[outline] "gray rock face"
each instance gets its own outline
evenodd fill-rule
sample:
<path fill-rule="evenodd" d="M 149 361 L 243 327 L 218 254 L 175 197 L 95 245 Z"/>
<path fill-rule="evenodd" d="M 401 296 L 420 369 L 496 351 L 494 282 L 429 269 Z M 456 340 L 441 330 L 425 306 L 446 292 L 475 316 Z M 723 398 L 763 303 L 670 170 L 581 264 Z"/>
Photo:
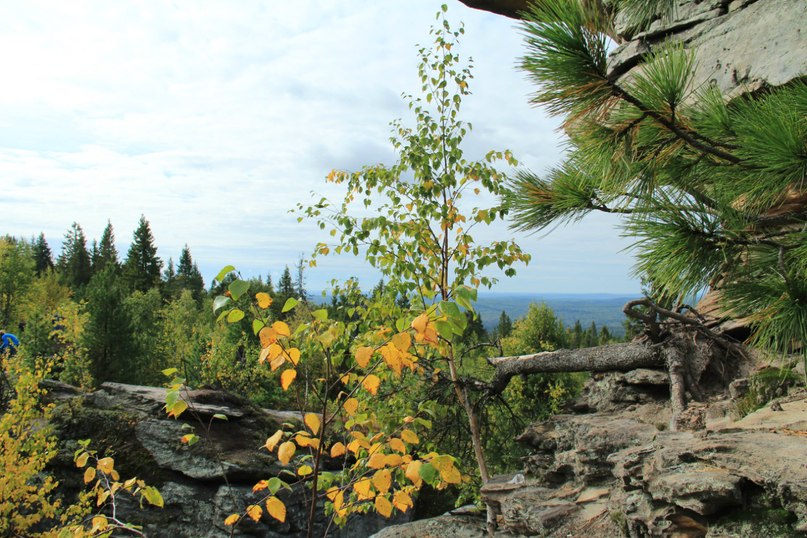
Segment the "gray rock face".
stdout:
<path fill-rule="evenodd" d="M 672 21 L 655 21 L 648 30 L 637 34 L 614 51 L 609 60 L 609 72 L 622 81 L 645 54 L 669 39 L 682 42 L 686 47 L 695 51 L 697 63 L 694 74 L 694 88 L 699 88 L 706 84 L 714 84 L 730 98 L 744 91 L 781 85 L 793 79 L 807 75 L 807 4 L 802 0 L 713 0 L 703 1 L 683 0 L 677 5 L 676 15 Z M 618 21 L 617 29 L 629 35 L 630 30 Z"/>
<path fill-rule="evenodd" d="M 277 476 L 287 468 L 261 447 L 267 438 L 285 423 L 301 422 L 299 413 L 259 409 L 227 393 L 215 391 L 191 391 L 184 396 L 194 404 L 179 420 L 168 418 L 163 408 L 166 390 L 161 388 L 105 383 L 100 391 L 84 395 L 63 386 L 52 386 L 51 396 L 59 404 L 53 421 L 62 447 L 54 472 L 68 489 L 82 490 L 81 473 L 76 472 L 71 457 L 79 439 L 91 438 L 91 447 L 104 455 L 112 455 L 123 478 L 138 476 L 159 489 L 165 502 L 164 509 L 140 506 L 121 495 L 117 513 L 122 519 L 143 526 L 146 535 L 198 538 L 230 537 L 230 529 L 222 523 L 229 514 L 242 512 L 246 506 L 260 501 L 262 494 L 253 493 L 252 486 L 259 480 Z M 234 535 L 273 538 L 306 536 L 308 505 L 302 487 L 295 487 L 294 491 L 281 490 L 278 495 L 287 506 L 286 523 L 280 523 L 265 514 L 259 522 L 245 521 L 239 524 Z M 352 518 L 344 529 L 332 528 L 327 536 L 365 537 L 385 526 L 406 521 L 406 515 L 390 522 L 373 515 Z M 179 439 L 189 431 L 185 423 L 193 424 L 201 440 L 191 448 L 182 444 Z M 323 537 L 328 521 L 320 508 L 314 535 Z M 219 414 L 227 416 L 227 421 L 212 417 Z"/>

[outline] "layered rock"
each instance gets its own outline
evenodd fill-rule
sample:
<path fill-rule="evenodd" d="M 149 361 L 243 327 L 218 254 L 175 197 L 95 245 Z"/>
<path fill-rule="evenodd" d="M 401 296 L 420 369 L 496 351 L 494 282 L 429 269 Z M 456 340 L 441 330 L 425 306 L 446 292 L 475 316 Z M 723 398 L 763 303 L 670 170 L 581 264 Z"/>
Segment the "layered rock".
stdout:
<path fill-rule="evenodd" d="M 807 393 L 803 390 L 778 399 L 739 420 L 734 419 L 739 401 L 725 398 L 692 407 L 691 431 L 671 432 L 667 427 L 670 416 L 660 373 L 645 370 L 595 376 L 574 408 L 579 412 L 559 415 L 530 427 L 518 439 L 532 449 L 522 472 L 497 478 L 482 489 L 482 499 L 499 507 L 501 536 L 591 537 L 766 537 L 807 535 Z M 376 536 L 386 538 L 417 536 L 479 536 L 484 526 L 483 513 L 473 519 L 466 513 L 386 529 Z"/>

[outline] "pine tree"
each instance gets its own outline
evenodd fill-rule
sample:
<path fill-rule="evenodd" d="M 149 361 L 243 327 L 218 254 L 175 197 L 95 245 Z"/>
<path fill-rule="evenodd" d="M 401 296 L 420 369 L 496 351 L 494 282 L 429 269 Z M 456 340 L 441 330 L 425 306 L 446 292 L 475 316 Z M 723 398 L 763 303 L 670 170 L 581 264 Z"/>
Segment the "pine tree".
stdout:
<path fill-rule="evenodd" d="M 43 233 L 40 233 L 36 240 L 32 242 L 36 274 L 39 275 L 48 270 L 54 268 L 53 256 L 50 248 Z"/>
<path fill-rule="evenodd" d="M 91 258 L 87 246 L 86 238 L 82 228 L 78 223 L 74 222 L 66 234 L 65 239 L 60 256 L 57 263 L 58 268 L 65 282 L 74 290 L 78 290 L 84 287 L 89 281 L 91 277 Z"/>
<path fill-rule="evenodd" d="M 562 0 L 538 0 L 533 4 L 524 24 L 528 51 L 521 64 L 538 87 L 532 102 L 563 118 L 570 145 L 563 162 L 544 176 L 523 172 L 514 179 L 506 201 L 517 228 L 534 231 L 576 221 L 594 211 L 622 214 L 624 234 L 635 239 L 636 272 L 650 283 L 660 299 L 678 305 L 694 293 L 709 288 L 719 290 L 719 301 L 724 310 L 753 323 L 754 343 L 782 354 L 800 348 L 807 355 L 807 229 L 804 225 L 804 196 L 807 162 L 807 82 L 801 79 L 770 91 L 743 95 L 728 102 L 716 87 L 693 88 L 691 76 L 694 59 L 692 52 L 670 43 L 655 46 L 639 69 L 618 80 L 607 72 L 607 36 L 613 32 L 613 14 L 595 10 L 589 2 Z M 644 22 L 658 15 L 662 7 L 673 2 L 648 2 L 640 15 Z"/>
<path fill-rule="evenodd" d="M 112 266 L 116 271 L 120 265 L 118 258 L 118 254 L 115 245 L 114 231 L 110 220 L 108 223 L 103 232 L 98 246 L 97 253 L 93 260 L 93 272 L 96 273 L 104 270 L 108 266 Z"/>
<path fill-rule="evenodd" d="M 160 282 L 162 262 L 157 255 L 157 251 L 149 224 L 145 217 L 141 215 L 138 226 L 133 235 L 133 241 L 128 251 L 124 267 L 124 273 L 131 289 L 145 292 L 153 287 L 158 286 Z"/>

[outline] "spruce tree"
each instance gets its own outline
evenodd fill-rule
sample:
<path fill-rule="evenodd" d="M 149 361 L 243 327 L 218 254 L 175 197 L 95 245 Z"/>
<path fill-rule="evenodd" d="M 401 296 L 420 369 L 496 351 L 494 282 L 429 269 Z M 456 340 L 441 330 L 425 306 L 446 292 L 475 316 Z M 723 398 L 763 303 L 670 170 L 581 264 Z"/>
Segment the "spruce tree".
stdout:
<path fill-rule="evenodd" d="M 797 349 L 807 352 L 807 236 L 804 214 L 804 196 L 807 168 L 807 83 L 802 79 L 768 91 L 742 95 L 730 101 L 714 86 L 694 87 L 692 81 L 693 53 L 674 43 L 656 45 L 639 68 L 621 78 L 610 76 L 607 68 L 608 36 L 613 34 L 614 14 L 597 8 L 600 4 L 571 0 L 539 0 L 533 3 L 524 26 L 528 50 L 521 64 L 538 88 L 532 102 L 563 118 L 569 141 L 564 162 L 544 175 L 522 172 L 513 179 L 506 201 L 517 228 L 534 231 L 574 222 L 594 211 L 623 215 L 623 233 L 635 240 L 636 272 L 647 280 L 658 295 L 654 299 L 680 305 L 688 297 L 704 289 L 719 290 L 719 304 L 734 317 L 745 318 L 753 325 L 753 343 L 782 354 Z M 646 2 L 639 25 L 661 15 L 671 2 Z"/>
<path fill-rule="evenodd" d="M 133 241 L 128 251 L 124 267 L 124 273 L 131 289 L 145 292 L 154 287 L 159 285 L 163 263 L 157 255 L 157 250 L 149 223 L 142 214 L 138 226 L 133 235 Z"/>
<path fill-rule="evenodd" d="M 65 239 L 60 256 L 57 263 L 59 271 L 65 283 L 74 290 L 80 290 L 89 282 L 92 273 L 91 268 L 91 258 L 87 246 L 86 238 L 82 228 L 78 223 L 74 222 L 66 234 Z"/>
<path fill-rule="evenodd" d="M 189 290 L 195 299 L 199 300 L 204 290 L 204 283 L 203 278 L 197 266 L 193 261 L 188 245 L 186 244 L 182 250 L 177 268 L 177 277 L 180 289 L 185 289 Z"/>
<path fill-rule="evenodd" d="M 96 256 L 93 260 L 93 272 L 96 273 L 104 270 L 107 266 L 111 266 L 117 270 L 120 264 L 118 259 L 118 255 L 115 243 L 114 233 L 111 221 L 109 221 L 103 232 L 99 243 Z"/>
<path fill-rule="evenodd" d="M 278 295 L 284 298 L 288 298 L 294 296 L 295 292 L 295 287 L 294 283 L 292 279 L 290 270 L 288 266 L 285 266 L 284 272 L 282 274 L 278 284 Z"/>
<path fill-rule="evenodd" d="M 48 270 L 54 268 L 54 265 L 52 252 L 46 240 L 44 233 L 40 233 L 36 240 L 32 242 L 34 260 L 35 262 L 35 270 L 38 276 L 39 275 Z"/>

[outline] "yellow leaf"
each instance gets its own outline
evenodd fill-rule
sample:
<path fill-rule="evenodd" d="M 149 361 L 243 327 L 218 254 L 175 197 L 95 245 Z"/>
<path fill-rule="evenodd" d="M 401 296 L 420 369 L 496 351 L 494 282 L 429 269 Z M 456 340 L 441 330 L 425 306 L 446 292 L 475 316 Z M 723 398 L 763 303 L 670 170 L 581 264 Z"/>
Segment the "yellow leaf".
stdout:
<path fill-rule="evenodd" d="M 256 293 L 256 297 L 258 304 L 259 308 L 264 309 L 268 308 L 273 302 L 271 298 L 268 293 L 262 292 Z"/>
<path fill-rule="evenodd" d="M 287 441 L 280 445 L 278 452 L 278 460 L 284 464 L 288 464 L 294 454 L 296 450 L 296 446 L 292 441 Z"/>
<path fill-rule="evenodd" d="M 407 333 L 398 333 L 393 336 L 391 340 L 393 345 L 402 352 L 407 352 L 411 345 L 411 336 Z"/>
<path fill-rule="evenodd" d="M 401 438 L 406 442 L 410 444 L 419 444 L 419 438 L 416 433 L 408 429 L 404 429 L 401 433 Z"/>
<path fill-rule="evenodd" d="M 400 376 L 402 368 L 401 353 L 398 348 L 391 344 L 388 344 L 379 349 L 386 364 L 395 372 L 397 376 Z"/>
<path fill-rule="evenodd" d="M 321 422 L 319 416 L 313 413 L 309 413 L 304 416 L 304 421 L 306 425 L 313 434 L 318 434 L 320 428 Z"/>
<path fill-rule="evenodd" d="M 307 465 L 301 465 L 297 470 L 297 474 L 300 476 L 307 476 L 313 473 L 313 469 L 311 466 Z"/>
<path fill-rule="evenodd" d="M 237 523 L 240 518 L 240 514 L 232 514 L 226 518 L 224 522 L 225 525 L 230 526 L 235 525 L 233 524 Z"/>
<path fill-rule="evenodd" d="M 344 402 L 343 406 L 344 410 L 349 414 L 347 415 L 353 416 L 356 412 L 358 408 L 358 400 L 354 398 L 349 398 Z"/>
<path fill-rule="evenodd" d="M 318 438 L 314 438 L 310 437 L 307 433 L 299 433 L 295 436 L 295 440 L 298 446 L 302 448 L 305 447 L 312 447 L 319 450 L 320 443 Z"/>
<path fill-rule="evenodd" d="M 84 483 L 87 484 L 96 478 L 96 469 L 92 467 L 88 467 L 85 471 L 84 476 Z"/>
<path fill-rule="evenodd" d="M 450 468 L 440 471 L 441 478 L 446 482 L 450 484 L 460 484 L 462 481 L 462 477 L 460 472 L 457 468 L 452 466 Z"/>
<path fill-rule="evenodd" d="M 424 313 L 418 316 L 412 321 L 411 326 L 418 333 L 423 333 L 428 325 L 429 319 L 428 314 Z"/>
<path fill-rule="evenodd" d="M 415 486 L 419 488 L 422 483 L 422 479 L 420 475 L 420 469 L 422 465 L 422 462 L 418 460 L 408 463 L 405 473 L 406 478 L 410 480 Z"/>
<path fill-rule="evenodd" d="M 281 321 L 277 321 L 272 324 L 272 328 L 279 336 L 283 336 L 288 337 L 291 335 L 289 326 L 285 323 Z"/>
<path fill-rule="evenodd" d="M 378 389 L 380 385 L 380 379 L 376 376 L 370 373 L 362 382 L 362 384 L 365 389 L 373 395 L 376 395 Z"/>
<path fill-rule="evenodd" d="M 348 444 L 346 448 L 355 455 L 357 455 L 362 446 L 362 442 L 357 439 L 352 441 Z"/>
<path fill-rule="evenodd" d="M 330 453 L 331 458 L 335 458 L 340 457 L 346 453 L 346 448 L 344 444 L 340 442 L 336 442 L 331 448 Z"/>
<path fill-rule="evenodd" d="M 286 357 L 284 356 L 278 356 L 278 357 L 271 361 L 270 365 L 271 371 L 275 371 L 280 367 L 286 362 Z"/>
<path fill-rule="evenodd" d="M 257 522 L 260 520 L 262 513 L 262 508 L 257 505 L 252 505 L 247 508 L 247 514 L 253 521 Z"/>
<path fill-rule="evenodd" d="M 277 430 L 273 435 L 266 440 L 265 447 L 269 452 L 273 451 L 277 444 L 282 438 L 283 434 L 283 430 Z"/>
<path fill-rule="evenodd" d="M 372 347 L 366 346 L 362 346 L 357 348 L 355 352 L 355 359 L 358 365 L 363 368 L 367 366 L 369 363 L 373 354 L 374 350 Z"/>
<path fill-rule="evenodd" d="M 396 491 L 393 498 L 393 506 L 402 512 L 406 512 L 408 509 L 413 507 L 413 502 L 410 496 L 406 492 L 402 491 Z"/>
<path fill-rule="evenodd" d="M 301 357 L 301 353 L 299 349 L 297 348 L 290 348 L 287 352 L 288 357 L 291 362 L 296 366 L 299 362 Z"/>
<path fill-rule="evenodd" d="M 296 377 L 297 373 L 295 369 L 286 369 L 281 375 L 281 386 L 284 391 L 288 389 L 291 384 Z"/>
<path fill-rule="evenodd" d="M 386 518 L 390 517 L 392 513 L 393 508 L 391 503 L 385 497 L 381 496 L 377 496 L 375 499 L 375 506 L 377 513 L 381 515 Z"/>
<path fill-rule="evenodd" d="M 270 327 L 266 326 L 260 330 L 258 335 L 261 343 L 261 348 L 266 348 L 273 343 L 277 341 L 277 331 Z"/>
<path fill-rule="evenodd" d="M 269 360 L 273 360 L 281 356 L 283 349 L 278 343 L 274 342 L 269 345 L 267 349 L 268 353 L 267 357 Z"/>
<path fill-rule="evenodd" d="M 340 377 L 340 381 L 344 384 L 347 385 L 350 381 L 350 374 L 344 374 L 344 375 Z"/>
<path fill-rule="evenodd" d="M 105 530 L 108 526 L 108 522 L 107 518 L 103 515 L 98 515 L 92 518 L 92 527 L 91 532 L 100 531 Z"/>
<path fill-rule="evenodd" d="M 339 511 L 344 503 L 344 492 L 338 488 L 333 487 L 328 490 L 328 497 L 333 504 L 335 510 Z"/>
<path fill-rule="evenodd" d="M 114 460 L 110 457 L 99 459 L 97 463 L 97 468 L 106 474 L 110 474 L 113 470 L 114 466 Z"/>
<path fill-rule="evenodd" d="M 372 481 L 368 478 L 362 478 L 355 483 L 353 487 L 357 494 L 359 500 L 365 500 L 373 498 L 375 494 L 371 490 Z"/>
<path fill-rule="evenodd" d="M 261 491 L 267 489 L 268 485 L 268 481 L 266 480 L 261 480 L 253 486 L 252 491 L 255 492 Z"/>
<path fill-rule="evenodd" d="M 84 467 L 87 463 L 89 456 L 88 452 L 83 452 L 75 459 L 75 463 L 78 468 L 80 468 Z"/>
<path fill-rule="evenodd" d="M 371 455 L 367 463 L 367 466 L 372 469 L 382 469 L 385 465 L 384 461 L 385 459 L 385 454 L 378 452 Z"/>
<path fill-rule="evenodd" d="M 386 493 L 390 489 L 392 481 L 392 477 L 391 472 L 387 469 L 378 470 L 373 476 L 372 482 L 377 492 L 382 493 Z"/>
<path fill-rule="evenodd" d="M 281 500 L 274 496 L 272 496 L 267 499 L 265 504 L 267 511 L 271 517 L 281 522 L 285 522 L 286 514 L 286 506 Z"/>
<path fill-rule="evenodd" d="M 398 438 L 390 438 L 388 443 L 390 448 L 395 451 L 399 452 L 404 455 L 407 451 L 406 447 L 402 441 Z"/>
<path fill-rule="evenodd" d="M 401 456 L 397 454 L 389 454 L 385 456 L 384 465 L 388 467 L 395 467 L 401 464 L 403 460 Z"/>

